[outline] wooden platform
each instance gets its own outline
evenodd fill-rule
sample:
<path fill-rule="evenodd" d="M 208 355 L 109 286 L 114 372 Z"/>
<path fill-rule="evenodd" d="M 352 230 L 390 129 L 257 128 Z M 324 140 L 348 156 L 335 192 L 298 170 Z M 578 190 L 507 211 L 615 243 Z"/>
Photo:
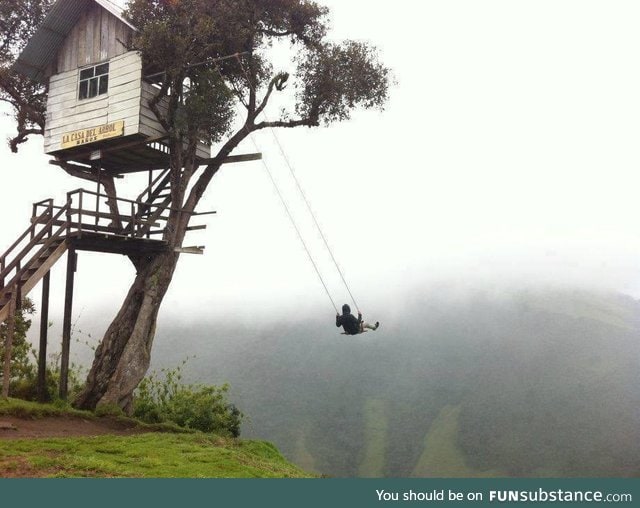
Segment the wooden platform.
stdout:
<path fill-rule="evenodd" d="M 120 138 L 102 141 L 75 148 L 52 153 L 61 160 L 88 165 L 99 163 L 100 168 L 107 174 L 115 175 L 163 168 L 169 166 L 169 149 L 163 143 L 167 137 L 150 138 L 140 135 L 133 135 L 124 139 Z"/>
<path fill-rule="evenodd" d="M 107 175 L 114 176 L 136 172 L 159 170 L 170 168 L 170 160 L 169 149 L 166 144 L 168 136 L 148 137 L 140 135 L 133 135 L 124 139 L 120 138 L 102 141 L 80 147 L 52 153 L 61 161 L 89 166 L 96 165 Z M 229 156 L 224 160 L 223 164 L 249 162 L 263 159 L 261 153 L 249 153 Z M 198 165 L 207 165 L 213 160 L 212 158 L 198 157 Z"/>
<path fill-rule="evenodd" d="M 162 240 L 142 238 L 133 238 L 129 236 L 101 233 L 74 232 L 66 237 L 66 241 L 69 247 L 76 250 L 97 252 L 119 254 L 129 256 L 158 253 L 167 250 L 168 246 L 167 242 Z"/>

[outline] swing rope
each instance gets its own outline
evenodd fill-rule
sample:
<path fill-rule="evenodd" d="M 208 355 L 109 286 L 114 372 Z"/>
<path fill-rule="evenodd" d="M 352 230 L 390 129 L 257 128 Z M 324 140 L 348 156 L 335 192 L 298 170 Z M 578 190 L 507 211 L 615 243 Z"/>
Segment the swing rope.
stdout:
<path fill-rule="evenodd" d="M 337 314 L 339 313 L 338 308 L 318 267 L 304 238 L 294 218 L 290 208 L 285 199 L 284 196 L 265 159 L 261 158 L 262 164 L 275 190 L 288 218 L 296 233 L 313 267 L 315 272 L 323 287 L 325 292 Z M 253 132 L 247 129 L 249 138 L 250 138 L 256 152 L 260 151 Z M 238 55 L 235 55 L 247 80 L 253 90 L 253 86 L 243 65 Z M 219 66 L 216 62 L 215 67 L 224 83 L 224 77 Z"/>
<path fill-rule="evenodd" d="M 303 199 L 317 229 L 340 277 L 346 289 L 358 312 L 360 313 L 360 310 L 355 298 L 335 257 L 322 228 L 321 227 L 318 221 L 305 192 L 301 185 L 292 165 L 280 142 L 273 126 L 270 130 L 276 142 L 290 172 Z"/>
<path fill-rule="evenodd" d="M 329 244 L 325 234 L 317 219 L 308 197 L 299 180 L 287 154 L 284 149 L 282 144 L 273 127 L 268 127 L 276 143 L 290 173 L 302 198 L 320 236 L 345 287 L 358 313 L 361 313 L 360 309 L 347 282 L 343 272 L 338 263 Z M 246 79 L 254 94 L 256 93 L 254 86 L 242 61 L 239 55 L 235 55 Z M 266 121 L 271 122 L 264 109 L 262 113 Z M 338 314 L 338 310 L 330 295 L 329 296 Z M 275 181 L 269 171 L 269 175 L 275 186 Z M 318 271 L 313 260 L 314 268 Z M 308 252 L 310 260 L 311 256 Z"/>
<path fill-rule="evenodd" d="M 263 165 L 286 213 L 301 242 L 312 265 L 336 313 L 338 313 L 338 308 L 330 293 L 326 283 L 306 243 L 286 201 L 274 177 L 265 160 L 263 158 L 262 161 Z M 249 135 L 257 152 L 260 151 L 252 133 Z"/>

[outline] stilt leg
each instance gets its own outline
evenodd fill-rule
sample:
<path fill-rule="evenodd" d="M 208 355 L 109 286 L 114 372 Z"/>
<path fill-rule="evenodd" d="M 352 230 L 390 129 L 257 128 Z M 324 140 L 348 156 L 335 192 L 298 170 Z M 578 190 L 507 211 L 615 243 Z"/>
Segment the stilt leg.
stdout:
<path fill-rule="evenodd" d="M 46 402 L 47 397 L 46 388 L 46 362 L 48 335 L 49 296 L 50 290 L 50 272 L 47 272 L 43 279 L 41 307 L 40 332 L 39 352 L 38 357 L 37 388 L 37 397 L 40 402 Z"/>
<path fill-rule="evenodd" d="M 77 256 L 74 248 L 70 248 L 68 252 L 65 298 L 61 359 L 59 394 L 61 399 L 66 400 L 68 395 L 68 380 L 71 332 L 72 308 L 73 302 L 74 282 L 74 278 L 76 267 Z"/>

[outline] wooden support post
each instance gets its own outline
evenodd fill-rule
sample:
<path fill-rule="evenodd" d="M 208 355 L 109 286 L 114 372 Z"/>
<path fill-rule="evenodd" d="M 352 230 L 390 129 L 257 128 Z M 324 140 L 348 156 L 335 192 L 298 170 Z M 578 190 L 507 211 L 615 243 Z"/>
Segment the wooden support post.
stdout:
<path fill-rule="evenodd" d="M 149 168 L 148 177 L 148 189 L 147 187 L 148 193 L 148 198 L 147 200 L 150 204 L 152 195 L 153 175 L 153 170 Z"/>
<path fill-rule="evenodd" d="M 77 266 L 77 257 L 75 248 L 71 247 L 68 252 L 67 263 L 67 269 L 65 295 L 64 315 L 63 320 L 63 331 L 61 357 L 60 376 L 59 395 L 62 400 L 66 400 L 68 393 L 68 381 L 71 332 L 72 308 L 73 301 L 74 277 Z"/>
<path fill-rule="evenodd" d="M 38 361 L 37 384 L 37 397 L 40 402 L 47 402 L 46 381 L 46 362 L 48 335 L 49 296 L 50 290 L 50 272 L 47 272 L 43 278 L 41 306 L 40 335 Z"/>
<path fill-rule="evenodd" d="M 9 304 L 9 313 L 7 325 L 7 334 L 5 338 L 4 364 L 3 375 L 2 398 L 7 399 L 9 395 L 9 388 L 11 377 L 10 366 L 11 368 L 12 349 L 15 330 L 16 304 L 15 294 L 14 296 L 13 294 Z"/>
<path fill-rule="evenodd" d="M 153 171 L 154 170 L 150 169 L 148 178 L 149 182 L 148 187 L 148 195 L 147 202 L 149 206 L 150 207 L 152 203 L 152 197 L 153 175 Z M 147 231 L 146 238 L 149 240 L 150 236 L 149 232 L 151 228 L 150 227 Z M 147 212 L 151 213 L 151 209 L 149 207 Z"/>
<path fill-rule="evenodd" d="M 101 186 L 101 173 L 99 165 L 94 165 L 94 167 L 97 172 L 97 179 L 96 202 L 96 212 L 95 221 L 96 231 L 99 221 L 100 202 Z"/>

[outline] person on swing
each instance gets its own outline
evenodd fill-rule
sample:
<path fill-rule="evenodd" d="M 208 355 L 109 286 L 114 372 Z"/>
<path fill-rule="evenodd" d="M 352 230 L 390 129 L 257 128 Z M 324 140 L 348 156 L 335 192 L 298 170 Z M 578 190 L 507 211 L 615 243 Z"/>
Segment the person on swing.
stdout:
<path fill-rule="evenodd" d="M 349 304 L 344 304 L 342 308 L 343 315 L 336 314 L 336 327 L 342 326 L 346 335 L 356 335 L 362 333 L 364 333 L 365 329 L 376 330 L 379 326 L 379 322 L 376 322 L 374 326 L 362 320 L 362 314 L 358 312 L 358 319 L 352 314 Z"/>

